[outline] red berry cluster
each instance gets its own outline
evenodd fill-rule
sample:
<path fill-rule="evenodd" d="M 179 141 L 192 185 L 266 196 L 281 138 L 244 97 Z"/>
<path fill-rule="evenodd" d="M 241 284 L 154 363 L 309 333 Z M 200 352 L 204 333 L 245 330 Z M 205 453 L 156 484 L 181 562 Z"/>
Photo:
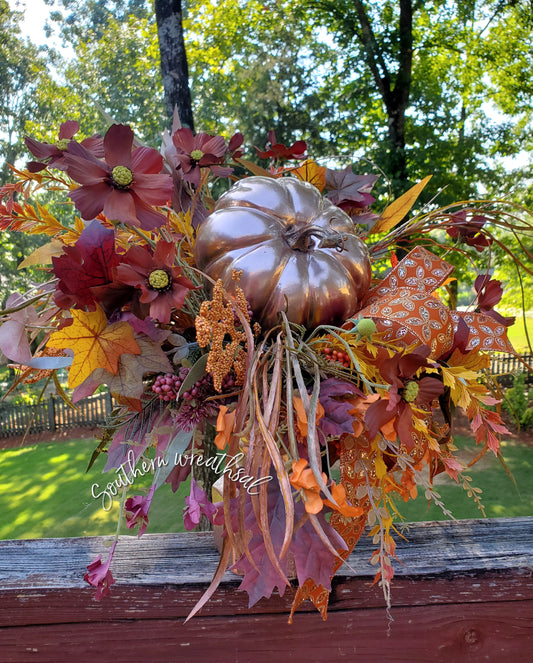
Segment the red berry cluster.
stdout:
<path fill-rule="evenodd" d="M 323 348 L 322 352 L 329 361 L 336 362 L 342 364 L 345 368 L 350 368 L 351 362 L 348 354 L 342 351 L 335 350 L 328 346 L 328 347 Z"/>
<path fill-rule="evenodd" d="M 214 395 L 213 379 L 211 374 L 204 374 L 204 376 L 199 380 L 187 391 L 182 394 L 182 398 L 186 401 L 190 401 L 194 399 L 201 399 Z M 235 377 L 231 372 L 222 379 L 222 391 L 227 391 L 232 389 L 235 385 Z"/>
<path fill-rule="evenodd" d="M 186 367 L 181 367 L 178 374 L 168 373 L 157 376 L 151 390 L 162 400 L 166 402 L 176 399 L 180 388 L 190 369 Z"/>

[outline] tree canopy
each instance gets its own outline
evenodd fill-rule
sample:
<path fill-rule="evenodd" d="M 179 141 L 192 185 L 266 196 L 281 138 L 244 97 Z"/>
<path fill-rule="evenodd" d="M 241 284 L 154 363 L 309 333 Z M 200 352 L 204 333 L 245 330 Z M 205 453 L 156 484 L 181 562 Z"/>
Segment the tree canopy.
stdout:
<path fill-rule="evenodd" d="M 473 196 L 512 195 L 517 202 L 530 203 L 532 167 L 523 165 L 510 171 L 507 165 L 509 157 L 531 153 L 533 47 L 531 5 L 524 0 L 428 0 L 380 0 L 371 3 L 358 0 L 186 0 L 164 0 L 168 8 L 180 9 L 192 101 L 193 121 L 197 130 L 228 135 L 239 129 L 245 136 L 245 145 L 263 148 L 271 128 L 284 143 L 305 139 L 313 156 L 343 167 L 353 162 L 362 170 L 383 171 L 394 195 L 399 195 L 414 182 L 431 173 L 426 200 L 438 194 L 439 205 Z M 60 0 L 61 9 L 50 14 L 75 56 L 66 63 L 53 49 L 39 50 L 23 38 L 18 27 L 19 15 L 9 10 L 7 0 L 0 0 L 2 27 L 1 113 L 5 128 L 0 147 L 5 160 L 12 162 L 21 156 L 25 131 L 40 139 L 55 140 L 61 120 L 78 119 L 82 136 L 104 131 L 110 120 L 131 124 L 140 139 L 157 147 L 162 130 L 169 124 L 169 105 L 165 106 L 160 47 L 154 3 L 141 0 Z"/>

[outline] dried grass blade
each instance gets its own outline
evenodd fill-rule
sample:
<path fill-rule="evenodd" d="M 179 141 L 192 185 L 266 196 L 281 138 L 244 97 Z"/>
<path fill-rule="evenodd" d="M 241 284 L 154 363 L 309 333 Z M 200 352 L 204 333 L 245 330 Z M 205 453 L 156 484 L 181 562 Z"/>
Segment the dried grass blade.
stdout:
<path fill-rule="evenodd" d="M 280 558 L 284 556 L 290 544 L 294 522 L 294 506 L 289 478 L 279 452 L 277 445 L 264 420 L 259 407 L 259 398 L 257 392 L 257 387 L 254 383 L 254 392 L 256 407 L 256 416 L 260 429 L 263 438 L 275 468 L 284 502 L 286 515 L 284 538 L 280 554 Z M 278 571 L 285 577 L 279 566 L 278 559 L 271 560 Z M 273 552 L 272 542 L 270 540 L 271 551 Z M 267 552 L 269 552 L 268 545 Z"/>
<path fill-rule="evenodd" d="M 308 414 L 308 432 L 307 439 L 309 462 L 311 468 L 319 486 L 329 500 L 336 504 L 336 502 L 326 485 L 322 477 L 322 472 L 319 466 L 319 461 L 321 457 L 319 445 L 316 433 L 316 416 L 320 386 L 320 378 L 318 366 L 315 365 L 314 384 L 313 391 L 311 396 Z"/>

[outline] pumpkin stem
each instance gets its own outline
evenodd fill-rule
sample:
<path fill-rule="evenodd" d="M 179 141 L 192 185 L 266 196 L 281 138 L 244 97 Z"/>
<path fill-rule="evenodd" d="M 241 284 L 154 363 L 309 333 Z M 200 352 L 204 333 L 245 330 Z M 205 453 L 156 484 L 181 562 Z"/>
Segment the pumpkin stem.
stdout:
<path fill-rule="evenodd" d="M 294 228 L 294 226 L 285 232 L 284 238 L 292 249 L 307 252 L 315 249 L 324 248 L 334 248 L 340 252 L 344 251 L 344 244 L 347 236 L 333 230 L 327 230 L 321 227 L 312 225 Z"/>

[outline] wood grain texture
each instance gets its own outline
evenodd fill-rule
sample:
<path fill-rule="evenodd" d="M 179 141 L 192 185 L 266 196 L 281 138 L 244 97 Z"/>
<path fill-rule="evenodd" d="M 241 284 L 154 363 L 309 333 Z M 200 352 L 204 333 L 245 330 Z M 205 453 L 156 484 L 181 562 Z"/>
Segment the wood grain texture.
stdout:
<path fill-rule="evenodd" d="M 380 588 L 372 585 L 375 569 L 367 562 L 374 547 L 369 539 L 362 539 L 333 583 L 328 620 L 324 622 L 309 603 L 299 609 L 291 626 L 286 623 L 295 589 L 289 587 L 282 598 L 276 595 L 248 609 L 246 594 L 237 590 L 240 579 L 228 571 L 216 594 L 198 616 L 184 625 L 184 619 L 209 584 L 219 559 L 210 533 L 120 537 L 112 569 L 117 582 L 106 600 L 94 602 L 94 591 L 83 582 L 84 569 L 99 553 L 107 553 L 103 538 L 53 539 L 0 542 L 0 661 L 77 661 L 203 661 L 268 662 L 280 656 L 306 662 L 344 659 L 364 661 L 528 661 L 533 644 L 533 518 L 418 523 L 405 532 L 409 542 L 398 541 L 396 573 L 392 589 L 392 622 L 388 618 Z"/>

